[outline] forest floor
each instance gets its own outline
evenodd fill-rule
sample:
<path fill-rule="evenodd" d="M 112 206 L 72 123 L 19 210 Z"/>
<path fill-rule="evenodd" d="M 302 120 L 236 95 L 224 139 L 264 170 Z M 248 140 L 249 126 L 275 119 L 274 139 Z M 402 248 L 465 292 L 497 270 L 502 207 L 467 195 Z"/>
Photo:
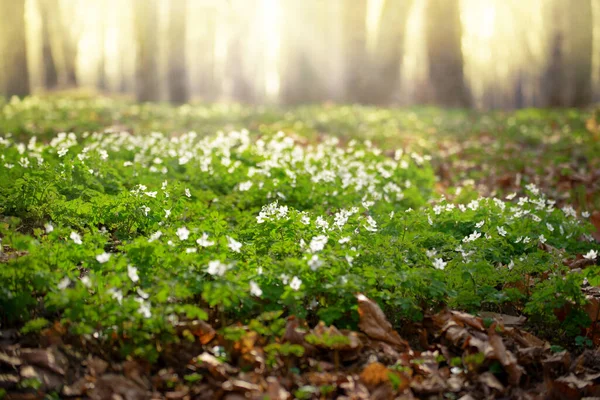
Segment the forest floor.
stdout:
<path fill-rule="evenodd" d="M 456 399 L 517 398 L 578 399 L 600 395 L 600 110 L 524 110 L 508 112 L 482 112 L 431 108 L 391 109 L 327 104 L 289 109 L 224 105 L 144 105 L 102 97 L 48 96 L 0 105 L 0 399 L 88 398 L 95 399 L 364 399 L 423 398 Z"/>

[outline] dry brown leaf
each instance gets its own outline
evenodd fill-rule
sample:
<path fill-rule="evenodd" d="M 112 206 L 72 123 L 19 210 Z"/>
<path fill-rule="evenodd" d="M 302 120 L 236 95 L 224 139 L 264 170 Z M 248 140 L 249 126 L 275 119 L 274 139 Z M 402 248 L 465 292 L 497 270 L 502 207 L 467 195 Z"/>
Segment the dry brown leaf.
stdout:
<path fill-rule="evenodd" d="M 522 346 L 527 347 L 537 347 L 541 348 L 546 349 L 550 347 L 549 343 L 524 330 L 513 328 L 506 328 L 504 332 L 510 336 Z"/>
<path fill-rule="evenodd" d="M 99 358 L 92 357 L 87 360 L 83 364 L 87 366 L 87 373 L 91 376 L 100 376 L 104 374 L 107 369 L 109 365 L 107 362 Z"/>
<path fill-rule="evenodd" d="M 593 323 L 597 322 L 600 318 L 600 290 L 598 290 L 599 293 L 595 294 L 587 294 L 586 297 L 587 302 L 584 306 L 584 310 L 587 314 L 592 322 Z M 598 289 L 597 287 L 593 289 Z"/>
<path fill-rule="evenodd" d="M 300 325 L 298 320 L 295 316 L 290 316 L 287 320 L 285 334 L 284 332 L 283 341 L 289 343 L 303 346 L 305 350 L 305 355 L 309 356 L 317 353 L 316 347 L 306 342 L 304 339 L 307 333 L 300 329 Z"/>
<path fill-rule="evenodd" d="M 218 379 L 225 380 L 229 378 L 229 375 L 234 374 L 238 372 L 238 370 L 230 365 L 221 361 L 212 355 L 206 352 L 204 352 L 195 359 L 199 367 L 202 368 L 207 369 L 213 377 Z"/>
<path fill-rule="evenodd" d="M 510 315 L 491 312 L 480 312 L 480 316 L 484 318 L 491 318 L 495 320 L 501 324 L 505 326 L 519 326 L 524 324 L 528 319 L 524 316 L 514 316 Z"/>
<path fill-rule="evenodd" d="M 420 376 L 416 376 L 411 382 L 411 388 L 416 392 L 420 394 L 436 394 L 442 392 L 446 390 L 448 386 L 444 378 L 438 374 L 435 374 L 431 376 L 426 378 Z"/>
<path fill-rule="evenodd" d="M 573 260 L 569 260 L 569 259 L 564 260 L 563 264 L 567 266 L 571 269 L 582 269 L 589 266 L 595 265 L 595 260 L 588 259 L 581 257 L 583 256 L 578 256 L 577 258 Z"/>
<path fill-rule="evenodd" d="M 509 376 L 509 383 L 516 386 L 519 384 L 523 371 L 522 367 L 518 365 L 516 357 L 509 351 L 506 348 L 501 337 L 495 333 L 490 336 L 489 342 L 493 350 L 494 358 L 498 360 L 508 374 Z"/>
<path fill-rule="evenodd" d="M 215 337 L 216 333 L 212 326 L 204 321 L 200 320 L 196 320 L 192 321 L 184 321 L 177 324 L 177 330 L 179 335 L 186 330 L 198 338 L 201 344 L 204 345 L 208 343 Z"/>
<path fill-rule="evenodd" d="M 59 375 L 48 370 L 40 367 L 27 365 L 20 368 L 20 372 L 21 378 L 26 379 L 35 379 L 41 383 L 41 390 L 46 391 L 54 391 L 58 389 L 62 386 L 63 382 L 63 378 Z"/>
<path fill-rule="evenodd" d="M 4 364 L 10 367 L 17 367 L 21 365 L 22 364 L 21 360 L 17 357 L 11 354 L 3 353 L 5 352 L 0 352 L 0 365 Z"/>
<path fill-rule="evenodd" d="M 496 377 L 490 372 L 484 372 L 477 377 L 478 381 L 482 383 L 488 387 L 498 391 L 500 392 L 504 392 L 505 388 L 504 387 Z"/>
<path fill-rule="evenodd" d="M 339 330 L 333 325 L 327 327 L 322 320 L 315 327 L 312 331 L 312 334 L 316 337 L 322 339 L 323 337 L 327 337 L 342 336 L 348 339 L 348 343 L 335 343 L 330 346 L 326 346 L 325 344 L 316 344 L 317 347 L 326 348 L 328 349 L 345 351 L 350 350 L 357 350 L 361 348 L 362 344 L 355 332 L 348 332 L 344 333 Z"/>
<path fill-rule="evenodd" d="M 185 398 L 188 394 L 189 392 L 189 388 L 185 386 L 184 386 L 178 390 L 174 391 L 166 392 L 165 394 L 165 398 L 171 400 L 176 400 Z"/>
<path fill-rule="evenodd" d="M 223 390 L 229 391 L 246 392 L 250 392 L 254 391 L 257 392 L 260 390 L 260 386 L 256 384 L 239 379 L 231 379 L 223 382 L 222 386 Z"/>
<path fill-rule="evenodd" d="M 360 293 L 357 296 L 359 306 L 358 310 L 360 319 L 358 327 L 372 339 L 384 341 L 403 348 L 409 348 L 408 343 L 400 337 L 400 335 L 394 330 L 381 309 L 376 303 Z"/>
<path fill-rule="evenodd" d="M 274 377 L 268 377 L 266 380 L 268 385 L 266 393 L 270 400 L 287 400 L 291 398 L 290 393 L 282 387 L 278 379 Z"/>
<path fill-rule="evenodd" d="M 141 388 L 133 382 L 122 376 L 113 374 L 107 374 L 97 380 L 91 390 L 87 393 L 90 399 L 95 400 L 115 399 L 120 398 L 126 400 L 141 400 L 148 399 L 150 394 Z"/>
<path fill-rule="evenodd" d="M 384 365 L 378 362 L 374 362 L 366 366 L 360 374 L 360 378 L 363 383 L 368 386 L 376 386 L 382 383 L 389 381 L 389 369 Z"/>
<path fill-rule="evenodd" d="M 88 385 L 92 386 L 86 377 L 82 377 L 70 385 L 65 385 L 62 389 L 62 394 L 69 397 L 81 396 L 85 393 L 88 388 Z"/>
<path fill-rule="evenodd" d="M 126 378 L 130 379 L 141 387 L 148 389 L 150 389 L 151 385 L 147 375 L 149 375 L 151 366 L 147 363 L 134 360 L 128 360 L 123 363 L 123 372 Z"/>
<path fill-rule="evenodd" d="M 456 321 L 465 325 L 471 326 L 472 327 L 483 332 L 485 329 L 482 319 L 467 313 L 456 311 L 451 311 L 452 318 Z"/>
<path fill-rule="evenodd" d="M 251 352 L 255 347 L 256 343 L 259 338 L 258 334 L 254 331 L 250 331 L 245 333 L 238 341 L 234 343 L 233 347 L 235 351 L 241 354 L 245 354 Z"/>
<path fill-rule="evenodd" d="M 55 347 L 50 347 L 46 349 L 21 349 L 19 356 L 22 362 L 40 367 L 48 370 L 60 375 L 65 375 L 69 365 L 68 359 Z"/>

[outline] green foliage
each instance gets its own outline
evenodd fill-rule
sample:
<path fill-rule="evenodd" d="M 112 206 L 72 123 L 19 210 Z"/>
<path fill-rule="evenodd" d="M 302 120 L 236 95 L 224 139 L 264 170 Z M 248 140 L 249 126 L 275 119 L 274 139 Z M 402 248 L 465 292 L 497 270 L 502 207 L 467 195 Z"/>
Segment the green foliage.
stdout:
<path fill-rule="evenodd" d="M 384 153 L 368 141 L 342 142 L 331 136 L 317 138 L 316 131 L 340 135 L 354 126 L 348 137 L 389 138 L 399 127 L 416 130 L 415 119 L 436 120 L 435 111 L 422 111 L 411 118 L 388 111 L 339 107 L 326 113 L 318 108 L 300 109 L 288 117 L 266 110 L 257 115 L 241 108 L 188 108 L 172 109 L 78 100 L 48 102 L 33 98 L 4 106 L 0 125 L 14 133 L 0 137 L 0 235 L 5 255 L 0 274 L 0 308 L 7 323 L 33 333 L 57 318 L 74 333 L 83 334 L 130 354 L 156 360 L 160 352 L 156 345 L 179 341 L 174 328 L 180 320 L 219 318 L 222 327 L 232 320 L 248 322 L 249 328 L 268 339 L 274 355 L 298 354 L 298 349 L 274 341 L 283 334 L 287 314 L 351 329 L 357 322 L 355 293 L 360 292 L 379 302 L 394 324 L 403 319 L 419 320 L 427 310 L 448 306 L 472 311 L 512 303 L 532 315 L 554 319 L 554 310 L 570 303 L 578 310 L 585 302 L 579 289 L 583 275 L 566 272 L 562 256 L 587 252 L 593 246 L 582 238 L 591 231 L 585 216 L 568 207 L 560 208 L 534 185 L 525 185 L 518 197 L 479 198 L 468 185 L 453 188 L 454 198 L 435 195 L 435 178 L 431 157 L 403 151 Z M 157 132 L 145 135 L 109 132 L 85 133 L 85 129 L 103 131 L 117 112 L 138 131 L 149 131 L 148 125 L 172 132 L 182 128 L 181 113 L 208 121 L 204 131 L 221 129 L 229 113 L 241 127 L 255 117 L 265 122 L 255 132 L 237 131 L 206 136 L 191 132 L 173 137 Z M 575 312 L 562 328 L 573 335 L 586 322 Z M 227 326 L 224 330 L 226 340 L 238 341 L 245 331 Z M 78 133 L 55 133 L 69 115 Z M 278 132 L 279 128 L 300 133 L 307 141 Z M 517 288 L 527 276 L 527 290 Z M 593 280 L 597 268 L 585 272 Z M 336 338 L 327 338 L 325 346 L 333 345 Z M 36 117 L 38 125 L 24 123 Z"/>
<path fill-rule="evenodd" d="M 39 332 L 50 324 L 50 322 L 44 318 L 36 318 L 27 322 L 21 329 L 21 333 L 26 334 Z"/>

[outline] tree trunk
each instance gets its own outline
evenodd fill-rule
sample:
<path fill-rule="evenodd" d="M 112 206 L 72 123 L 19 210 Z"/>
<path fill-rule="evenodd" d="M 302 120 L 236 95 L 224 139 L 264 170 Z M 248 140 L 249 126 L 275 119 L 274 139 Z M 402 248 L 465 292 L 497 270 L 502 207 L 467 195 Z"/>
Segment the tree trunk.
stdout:
<path fill-rule="evenodd" d="M 57 21 L 57 26 L 59 41 L 62 47 L 64 65 L 64 75 L 65 85 L 69 87 L 77 87 L 77 53 L 79 50 L 77 47 L 77 42 L 80 33 L 78 29 L 74 31 L 72 27 L 67 24 L 69 19 L 65 15 L 65 10 L 61 8 L 57 8 L 56 15 L 58 16 Z M 55 1 L 57 7 L 62 7 Z"/>
<path fill-rule="evenodd" d="M 202 51 L 198 53 L 200 58 L 198 61 L 200 68 L 199 79 L 200 77 L 199 89 L 201 96 L 208 101 L 216 99 L 218 97 L 219 93 L 215 71 L 215 51 L 214 47 L 216 38 L 216 23 L 215 25 L 216 13 L 214 10 L 210 10 L 210 13 L 208 17 L 205 21 L 205 35 L 201 42 L 201 46 L 199 47 Z"/>
<path fill-rule="evenodd" d="M 372 58 L 373 60 L 370 75 L 374 78 L 369 91 L 369 102 L 376 104 L 388 104 L 392 102 L 399 81 L 401 64 L 403 52 L 404 37 L 409 13 L 414 0 L 386 0 L 383 6 L 382 13 L 379 23 L 379 28 L 375 46 L 375 53 Z"/>
<path fill-rule="evenodd" d="M 157 0 L 135 0 L 134 21 L 136 48 L 136 97 L 139 102 L 155 101 L 159 101 L 158 66 L 157 60 L 158 46 L 158 39 L 156 35 L 158 20 Z"/>
<path fill-rule="evenodd" d="M 30 92 L 27 58 L 27 48 L 25 28 L 25 0 L 0 0 L 0 14 L 4 23 L 0 23 L 0 71 L 2 71 L 4 82 L 2 93 L 8 97 L 15 96 L 27 96 Z"/>
<path fill-rule="evenodd" d="M 105 20 L 107 16 L 103 14 L 100 21 L 99 34 L 100 40 L 98 48 L 99 56 L 97 67 L 97 84 L 100 91 L 108 91 L 108 85 L 106 69 L 106 24 Z"/>
<path fill-rule="evenodd" d="M 58 84 L 58 75 L 52 43 L 53 30 L 51 25 L 56 23 L 53 14 L 55 10 L 51 9 L 54 5 L 50 2 L 42 0 L 38 1 L 41 23 L 42 45 L 43 82 L 44 88 L 48 90 L 56 88 Z"/>
<path fill-rule="evenodd" d="M 64 34 L 61 41 L 63 46 L 63 50 L 65 59 L 65 84 L 70 87 L 76 87 L 78 83 L 76 70 L 77 54 L 78 51 L 76 41 L 72 38 L 71 38 L 65 27 L 60 27 Z"/>
<path fill-rule="evenodd" d="M 256 98 L 256 92 L 248 73 L 249 61 L 245 51 L 251 27 L 251 23 L 253 15 L 245 15 L 241 14 L 235 2 L 232 3 L 229 18 L 232 29 L 228 38 L 225 70 L 225 74 L 229 89 L 228 94 L 232 96 L 234 100 L 244 103 L 251 104 L 255 102 Z M 244 3 L 250 3 L 256 6 L 257 0 L 237 0 Z"/>
<path fill-rule="evenodd" d="M 367 35 L 366 22 L 367 8 L 368 0 L 353 0 L 344 2 L 344 8 L 343 12 L 345 45 L 344 51 L 345 55 L 344 58 L 346 69 L 345 76 L 346 100 L 352 103 L 361 103 L 368 100 L 367 91 L 367 54 L 366 41 Z"/>
<path fill-rule="evenodd" d="M 434 102 L 441 105 L 453 107 L 466 107 L 470 105 L 470 98 L 465 83 L 463 68 L 463 57 L 461 45 L 462 31 L 459 8 L 459 0 L 428 0 L 426 11 L 426 42 L 429 70 L 429 76 L 434 95 Z"/>
<path fill-rule="evenodd" d="M 242 103 L 249 104 L 253 103 L 255 99 L 252 84 L 247 78 L 244 69 L 244 65 L 243 44 L 242 39 L 243 35 L 239 34 L 232 38 L 228 45 L 227 62 L 227 73 L 229 76 L 232 86 L 232 94 L 234 99 Z"/>
<path fill-rule="evenodd" d="M 563 65 L 563 53 L 562 49 L 563 45 L 563 35 L 559 32 L 555 32 L 552 38 L 551 47 L 551 51 L 548 65 L 545 71 L 542 83 L 543 87 L 544 96 L 546 100 L 545 104 L 550 107 L 560 107 L 564 105 L 563 96 L 563 90 L 565 83 Z"/>
<path fill-rule="evenodd" d="M 299 2 L 292 0 L 283 1 L 282 12 L 282 43 L 285 43 L 284 50 L 281 55 L 282 59 L 280 98 L 282 103 L 290 105 L 313 103 L 324 100 L 324 94 L 325 90 L 323 80 L 319 73 L 323 68 L 319 63 L 315 50 L 325 39 L 319 25 L 319 13 L 323 4 L 316 0 L 306 0 Z"/>
<path fill-rule="evenodd" d="M 212 7 L 195 7 L 193 2 L 189 4 L 191 16 L 197 27 L 188 31 L 189 36 L 190 48 L 194 50 L 188 54 L 189 60 L 189 81 L 192 89 L 191 91 L 193 95 L 199 95 L 203 101 L 212 101 L 216 99 L 218 94 L 217 85 L 217 80 L 215 74 L 215 55 L 216 25 L 217 11 Z"/>
<path fill-rule="evenodd" d="M 169 14 L 169 30 L 168 34 L 169 48 L 168 74 L 169 78 L 169 100 L 174 103 L 181 104 L 189 101 L 188 81 L 185 46 L 187 38 L 187 29 L 186 25 L 188 5 L 186 0 L 171 0 Z"/>
<path fill-rule="evenodd" d="M 592 99 L 592 67 L 593 45 L 593 25 L 592 4 L 592 0 L 578 0 L 577 6 L 571 5 L 567 9 L 568 17 L 567 26 L 568 34 L 566 38 L 568 47 L 569 59 L 572 66 L 569 70 L 569 79 L 572 90 L 569 105 L 576 107 L 580 107 L 589 105 Z"/>

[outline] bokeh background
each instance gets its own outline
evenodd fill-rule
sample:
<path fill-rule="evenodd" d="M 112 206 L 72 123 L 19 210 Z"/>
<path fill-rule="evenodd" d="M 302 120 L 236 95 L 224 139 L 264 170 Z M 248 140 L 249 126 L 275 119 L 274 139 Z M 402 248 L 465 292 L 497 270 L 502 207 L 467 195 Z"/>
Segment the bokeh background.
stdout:
<path fill-rule="evenodd" d="M 581 107 L 600 100 L 600 0 L 0 0 L 0 95 L 10 96 L 81 87 L 107 93 L 121 93 L 143 101 L 170 101 L 178 104 L 193 101 L 229 101 L 253 104 L 354 103 L 384 105 L 434 104 L 448 107 L 499 108 L 546 107 Z"/>

